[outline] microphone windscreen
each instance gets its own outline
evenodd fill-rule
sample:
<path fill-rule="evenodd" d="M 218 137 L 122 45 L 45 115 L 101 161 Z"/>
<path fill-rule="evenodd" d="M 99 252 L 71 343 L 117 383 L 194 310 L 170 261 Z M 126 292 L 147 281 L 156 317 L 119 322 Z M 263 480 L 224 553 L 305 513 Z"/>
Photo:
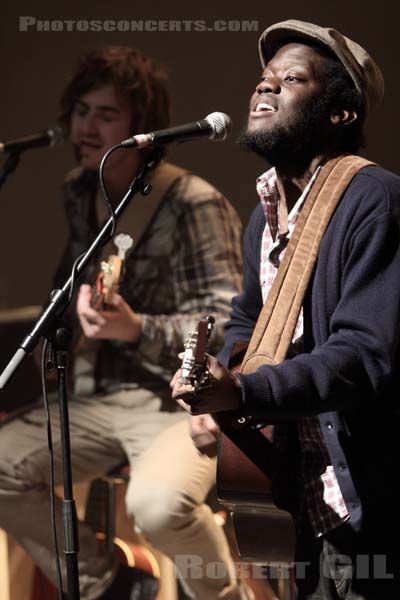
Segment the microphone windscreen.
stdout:
<path fill-rule="evenodd" d="M 213 112 L 206 116 L 205 118 L 210 124 L 214 133 L 209 138 L 215 141 L 221 141 L 226 139 L 230 133 L 232 126 L 232 122 L 230 118 L 227 114 L 220 112 Z"/>
<path fill-rule="evenodd" d="M 66 140 L 66 136 L 65 132 L 62 127 L 58 126 L 54 126 L 56 127 L 49 128 L 47 131 L 48 134 L 50 139 L 50 144 L 48 145 L 52 146 L 64 143 Z"/>

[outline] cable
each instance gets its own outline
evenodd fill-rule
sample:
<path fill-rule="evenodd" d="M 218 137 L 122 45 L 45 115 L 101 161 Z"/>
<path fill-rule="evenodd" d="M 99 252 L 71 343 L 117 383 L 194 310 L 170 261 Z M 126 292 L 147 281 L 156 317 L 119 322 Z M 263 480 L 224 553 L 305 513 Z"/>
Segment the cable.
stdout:
<path fill-rule="evenodd" d="M 104 170 L 105 164 L 111 154 L 116 150 L 120 148 L 125 148 L 120 144 L 118 144 L 109 149 L 103 157 L 99 169 L 99 177 L 101 189 L 112 221 L 112 227 L 109 236 L 103 241 L 102 246 L 105 246 L 114 235 L 116 228 L 116 217 L 115 212 L 109 197 L 104 178 Z M 85 251 L 75 259 L 71 272 L 71 282 L 68 297 L 68 305 L 71 301 L 75 290 L 77 269 L 80 260 L 85 256 Z"/>
<path fill-rule="evenodd" d="M 112 228 L 109 237 L 107 241 L 113 237 L 115 232 L 116 226 L 116 217 L 114 209 L 111 203 L 105 183 L 104 176 L 104 171 L 105 163 L 111 154 L 116 150 L 125 147 L 121 144 L 117 144 L 108 150 L 102 159 L 99 169 L 100 186 L 108 208 L 110 215 L 112 219 Z"/>
<path fill-rule="evenodd" d="M 77 268 L 79 263 L 84 256 L 85 256 L 86 252 L 82 252 L 75 260 L 71 271 L 71 281 L 68 298 L 68 304 L 71 302 L 75 290 L 76 280 Z M 64 313 L 67 307 L 69 305 L 67 305 L 62 314 Z"/>
<path fill-rule="evenodd" d="M 62 580 L 58 544 L 56 524 L 54 480 L 54 459 L 50 413 L 48 399 L 46 377 L 46 360 L 47 350 L 49 346 L 49 341 L 45 338 L 42 351 L 41 374 L 43 399 L 47 430 L 47 434 L 49 454 L 49 480 L 50 500 L 51 522 L 52 539 L 54 554 L 56 569 L 58 593 L 59 600 L 63 600 Z"/>

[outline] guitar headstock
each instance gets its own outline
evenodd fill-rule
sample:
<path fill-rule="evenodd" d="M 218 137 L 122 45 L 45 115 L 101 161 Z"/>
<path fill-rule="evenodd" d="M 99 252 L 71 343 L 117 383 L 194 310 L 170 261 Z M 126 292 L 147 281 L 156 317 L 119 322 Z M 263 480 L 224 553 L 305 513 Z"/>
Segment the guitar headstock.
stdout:
<path fill-rule="evenodd" d="M 210 375 L 208 370 L 206 354 L 206 350 L 207 342 L 212 332 L 215 320 L 213 316 L 209 316 L 200 320 L 195 331 L 190 331 L 187 339 L 185 343 L 185 350 L 181 368 L 182 372 L 181 377 L 181 383 L 186 384 L 190 383 L 197 389 L 205 387 L 209 384 Z"/>

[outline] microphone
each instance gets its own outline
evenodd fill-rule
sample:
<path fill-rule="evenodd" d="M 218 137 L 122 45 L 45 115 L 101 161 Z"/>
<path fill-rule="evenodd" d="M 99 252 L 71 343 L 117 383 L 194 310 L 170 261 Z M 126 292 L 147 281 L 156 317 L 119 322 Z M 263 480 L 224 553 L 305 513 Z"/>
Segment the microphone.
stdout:
<path fill-rule="evenodd" d="M 2 143 L 0 141 L 0 153 L 9 152 L 7 153 L 21 152 L 27 149 L 45 146 L 52 146 L 63 143 L 65 140 L 65 136 L 61 127 L 57 126 L 41 131 L 41 132 Z"/>
<path fill-rule="evenodd" d="M 201 120 L 174 127 L 145 134 L 136 135 L 121 142 L 122 147 L 133 147 L 142 148 L 148 146 L 152 146 L 166 144 L 177 141 L 183 141 L 198 137 L 207 137 L 214 141 L 221 141 L 226 139 L 230 132 L 232 123 L 229 116 L 221 112 L 213 112 Z"/>

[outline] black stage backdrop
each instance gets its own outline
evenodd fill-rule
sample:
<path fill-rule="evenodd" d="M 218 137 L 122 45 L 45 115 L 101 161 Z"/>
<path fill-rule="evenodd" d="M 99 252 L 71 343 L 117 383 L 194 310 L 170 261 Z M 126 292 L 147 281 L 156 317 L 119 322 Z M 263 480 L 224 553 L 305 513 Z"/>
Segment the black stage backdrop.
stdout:
<path fill-rule="evenodd" d="M 231 200 L 245 223 L 257 201 L 254 189 L 255 177 L 265 168 L 261 160 L 238 150 L 235 140 L 244 120 L 250 96 L 260 73 L 257 43 L 259 35 L 269 24 L 290 18 L 297 18 L 335 27 L 367 48 L 381 67 L 386 80 L 386 95 L 383 105 L 370 121 L 368 129 L 368 145 L 363 154 L 389 169 L 400 172 L 397 142 L 399 135 L 399 120 L 396 111 L 400 103 L 398 64 L 398 28 L 394 0 L 382 0 L 379 4 L 371 0 L 284 0 L 277 2 L 232 3 L 207 1 L 196 4 L 168 2 L 136 2 L 125 0 L 86 2 L 53 2 L 40 0 L 36 3 L 8 2 L 1 8 L 1 88 L 0 141 L 35 132 L 56 123 L 58 98 L 81 53 L 102 45 L 121 44 L 137 46 L 167 67 L 170 74 L 174 124 L 196 120 L 213 111 L 222 111 L 230 114 L 235 128 L 229 140 L 220 144 L 199 140 L 171 149 L 170 158 L 210 180 Z M 37 149 L 24 153 L 21 164 L 0 192 L 1 232 L 0 310 L 41 303 L 46 295 L 51 275 L 62 249 L 66 234 L 59 197 L 59 186 L 64 174 L 73 164 L 71 149 L 67 144 L 53 149 Z M 124 31 L 133 21 L 145 31 Z M 87 26 L 101 31 L 86 31 Z M 176 28 L 182 31 L 165 31 Z"/>

